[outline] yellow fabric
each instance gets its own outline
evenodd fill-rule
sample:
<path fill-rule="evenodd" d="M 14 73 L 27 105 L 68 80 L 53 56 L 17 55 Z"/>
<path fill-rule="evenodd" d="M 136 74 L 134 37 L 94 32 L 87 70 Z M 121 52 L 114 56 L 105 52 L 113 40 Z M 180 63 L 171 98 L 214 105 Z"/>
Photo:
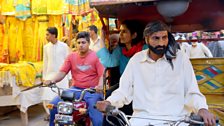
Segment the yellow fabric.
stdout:
<path fill-rule="evenodd" d="M 43 56 L 43 45 L 46 44 L 46 37 L 45 39 L 46 34 L 46 30 L 48 27 L 48 17 L 46 16 L 41 16 L 35 17 L 30 18 L 24 22 L 19 20 L 14 17 L 8 17 L 6 18 L 6 22 L 4 24 L 4 28 L 5 32 L 2 46 L 3 46 L 2 51 L 3 57 L 1 58 L 7 63 L 16 63 L 16 62 L 25 60 L 30 61 L 41 61 Z M 9 59 L 9 62 L 6 62 L 7 60 L 5 59 Z"/>
<path fill-rule="evenodd" d="M 5 61 L 3 59 L 3 41 L 4 33 L 3 24 L 0 24 L 0 62 L 1 62 Z"/>
<path fill-rule="evenodd" d="M 34 44 L 35 46 L 34 39 L 34 33 L 35 19 L 37 18 L 33 17 L 28 19 L 24 22 L 24 25 L 23 36 L 23 41 L 24 55 L 25 53 L 24 58 L 24 60 L 27 61 L 36 61 L 35 58 L 32 57 L 35 56 L 37 52 L 34 47 L 35 47 Z"/>
<path fill-rule="evenodd" d="M 32 59 L 35 59 L 35 61 L 42 61 L 43 57 L 43 45 L 47 43 L 45 36 L 46 36 L 46 30 L 48 27 L 48 17 L 46 16 L 38 16 L 37 18 L 36 16 L 35 23 L 34 39 L 34 50 Z"/>
<path fill-rule="evenodd" d="M 21 59 L 22 61 L 24 56 L 23 41 L 23 36 L 24 22 L 22 21 L 17 20 L 18 24 L 17 22 L 17 30 L 18 30 L 17 34 L 16 49 L 16 60 L 17 58 L 20 62 Z"/>
<path fill-rule="evenodd" d="M 93 11 L 89 13 L 85 16 L 76 16 L 76 20 L 80 21 L 79 22 L 78 29 L 79 31 L 83 31 L 87 30 L 87 27 L 91 25 L 94 25 L 99 29 L 98 34 L 99 36 L 101 32 L 100 28 L 101 29 L 102 28 L 102 24 L 99 16 L 97 12 L 95 11 Z M 106 47 L 108 47 L 109 43 L 106 39 Z M 105 22 L 107 22 L 106 20 Z"/>
<path fill-rule="evenodd" d="M 23 47 L 22 34 L 24 26 L 23 27 L 24 23 L 23 22 L 18 20 L 14 17 L 7 17 L 6 22 L 6 27 L 4 29 L 6 32 L 7 30 L 6 35 L 6 39 L 4 38 L 6 42 L 4 43 L 8 43 L 9 57 L 9 62 L 12 63 L 18 62 L 18 61 L 23 59 L 24 54 Z"/>
<path fill-rule="evenodd" d="M 36 78 L 40 77 L 41 78 L 42 78 L 43 64 L 43 62 L 33 62 L 32 64 L 34 67 L 36 71 Z"/>
<path fill-rule="evenodd" d="M 43 63 L 41 62 L 35 62 L 33 63 L 24 61 L 14 64 L 4 64 L 0 63 L 0 71 L 10 71 L 10 74 L 16 78 L 16 84 L 19 86 L 31 87 L 34 86 L 36 78 L 42 77 L 41 76 L 43 67 Z"/>
<path fill-rule="evenodd" d="M 14 1 L 15 0 L 2 0 L 1 5 L 2 11 L 2 15 L 14 15 L 15 14 Z"/>
<path fill-rule="evenodd" d="M 18 61 L 16 59 L 16 42 L 17 38 L 16 40 L 17 34 L 17 26 L 16 22 L 17 22 L 15 18 L 13 17 L 7 17 L 6 20 L 6 27 L 4 27 L 4 29 L 6 32 L 4 40 L 5 41 L 4 43 L 8 44 L 8 48 L 7 48 L 9 52 L 9 62 L 14 62 Z"/>
<path fill-rule="evenodd" d="M 22 4 L 26 6 L 30 6 L 30 0 L 14 0 L 14 5 Z"/>
<path fill-rule="evenodd" d="M 64 15 L 65 14 L 69 14 L 69 1 L 68 0 L 64 0 L 64 4 L 62 10 Z"/>
<path fill-rule="evenodd" d="M 59 15 L 64 13 L 64 8 L 66 4 L 65 5 L 65 0 L 47 0 L 47 14 Z"/>
<path fill-rule="evenodd" d="M 73 4 L 75 5 L 71 6 L 70 7 L 70 12 L 74 15 L 82 15 L 87 14 L 87 13 L 92 11 L 92 10 L 89 5 L 89 0 L 76 0 Z"/>
<path fill-rule="evenodd" d="M 10 23 L 6 21 L 6 23 L 4 23 L 3 28 L 4 32 L 3 43 L 2 47 L 3 45 L 2 52 L 3 56 L 2 54 L 3 61 L 5 63 L 9 63 L 9 42 L 8 37 L 9 33 L 8 35 L 9 30 L 5 28 L 7 28 L 9 24 Z"/>
<path fill-rule="evenodd" d="M 43 14 L 47 14 L 47 1 L 49 0 L 32 0 L 32 14 L 36 14 L 39 15 Z"/>
<path fill-rule="evenodd" d="M 76 19 L 79 20 L 78 30 L 81 31 L 86 30 L 88 26 L 92 25 L 92 24 L 96 25 L 97 28 L 100 29 L 102 28 L 102 24 L 97 12 L 95 11 L 91 11 L 93 12 L 89 13 L 85 16 L 76 16 Z M 100 32 L 99 33 L 100 35 Z"/>
<path fill-rule="evenodd" d="M 2 8 L 2 1 L 4 0 L 0 0 L 0 14 L 1 16 Z"/>
<path fill-rule="evenodd" d="M 4 63 L 0 63 L 0 71 L 5 67 L 9 65 L 9 64 Z"/>
<path fill-rule="evenodd" d="M 49 27 L 56 27 L 58 30 L 58 38 L 60 41 L 63 36 L 63 32 L 62 21 L 62 16 L 60 15 L 50 15 L 49 18 Z"/>
<path fill-rule="evenodd" d="M 4 68 L 3 67 L 3 71 L 10 71 L 11 75 L 16 77 L 16 83 L 18 86 L 22 86 L 29 87 L 33 86 L 34 82 L 35 82 L 36 72 L 33 66 L 28 64 L 24 62 L 23 63 L 11 64 L 8 66 Z"/>

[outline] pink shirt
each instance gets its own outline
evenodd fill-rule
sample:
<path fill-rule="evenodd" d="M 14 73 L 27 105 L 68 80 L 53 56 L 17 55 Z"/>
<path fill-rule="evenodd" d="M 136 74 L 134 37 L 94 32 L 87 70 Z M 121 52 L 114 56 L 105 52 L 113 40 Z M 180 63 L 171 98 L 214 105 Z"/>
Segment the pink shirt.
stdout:
<path fill-rule="evenodd" d="M 99 78 L 103 75 L 104 69 L 103 65 L 100 62 L 97 56 L 96 57 L 96 53 L 91 50 L 84 56 L 82 57 L 76 52 L 74 52 L 69 55 L 68 56 L 65 61 L 60 70 L 61 72 L 65 72 L 67 73 L 71 70 L 73 81 L 72 85 L 81 88 L 86 88 L 93 87 L 97 86 L 99 82 Z"/>

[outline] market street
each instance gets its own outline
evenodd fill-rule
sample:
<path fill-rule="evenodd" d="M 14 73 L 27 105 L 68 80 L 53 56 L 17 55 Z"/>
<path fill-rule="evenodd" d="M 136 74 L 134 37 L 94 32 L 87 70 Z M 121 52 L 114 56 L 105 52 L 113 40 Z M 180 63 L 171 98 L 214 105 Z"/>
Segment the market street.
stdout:
<path fill-rule="evenodd" d="M 31 106 L 28 111 L 29 121 L 29 126 L 48 126 L 48 122 L 44 121 L 45 113 L 42 105 L 41 104 L 37 104 L 39 105 Z M 4 116 L 0 116 L 0 126 L 22 126 L 20 115 L 20 111 L 18 109 L 9 113 Z"/>

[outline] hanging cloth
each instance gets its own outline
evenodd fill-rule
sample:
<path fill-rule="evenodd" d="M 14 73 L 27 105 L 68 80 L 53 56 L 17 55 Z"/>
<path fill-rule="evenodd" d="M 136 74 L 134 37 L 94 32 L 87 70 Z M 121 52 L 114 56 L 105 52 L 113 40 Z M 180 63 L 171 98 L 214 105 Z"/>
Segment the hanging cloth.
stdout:
<path fill-rule="evenodd" d="M 45 14 L 47 14 L 47 1 L 49 0 L 32 0 L 32 14 L 40 15 Z"/>
<path fill-rule="evenodd" d="M 2 11 L 1 9 L 2 13 L 0 14 L 5 15 L 15 15 L 14 0 L 2 0 L 1 5 Z"/>
<path fill-rule="evenodd" d="M 31 17 L 33 18 L 28 18 L 24 23 L 24 28 L 22 38 L 23 36 L 23 41 L 24 45 L 23 43 L 24 52 L 25 56 L 24 54 L 24 60 L 27 61 L 36 61 L 35 58 L 33 60 L 32 55 L 36 55 L 32 53 L 34 52 L 38 52 L 35 50 L 34 49 L 35 45 L 34 40 L 34 33 L 35 29 L 34 31 L 35 21 L 35 17 Z"/>
<path fill-rule="evenodd" d="M 35 20 L 35 26 L 34 30 L 35 28 L 34 37 L 34 48 L 32 54 L 33 52 L 32 56 L 33 55 L 32 59 L 35 59 L 35 61 L 41 61 L 43 58 L 43 45 L 47 43 L 46 39 L 45 35 L 46 37 L 46 30 L 48 27 L 48 17 L 46 16 L 37 16 L 37 18 Z"/>
<path fill-rule="evenodd" d="M 52 15 L 60 15 L 64 13 L 64 10 L 63 9 L 65 5 L 65 0 L 47 0 L 47 14 Z"/>
<path fill-rule="evenodd" d="M 9 36 L 8 38 L 9 34 L 9 28 L 8 30 L 9 25 L 9 22 L 7 21 L 7 17 L 6 20 L 4 24 L 3 23 L 3 28 L 4 34 L 2 48 L 2 61 L 5 63 L 9 63 L 9 38 L 8 40 Z"/>
<path fill-rule="evenodd" d="M 92 10 L 89 5 L 89 3 L 90 5 L 89 0 L 74 0 L 74 2 L 73 1 L 69 3 L 75 3 L 74 4 L 73 8 L 70 8 L 73 15 L 82 15 L 87 14 L 87 13 L 92 11 Z"/>
<path fill-rule="evenodd" d="M 4 38 L 3 40 L 4 36 L 4 31 L 3 24 L 0 24 L 0 62 L 4 62 L 3 57 L 4 59 L 3 54 L 4 50 L 3 49 L 3 42 Z"/>
<path fill-rule="evenodd" d="M 63 36 L 63 30 L 62 23 L 63 25 L 62 20 L 62 15 L 50 15 L 49 18 L 49 27 L 56 27 L 58 30 L 58 38 L 60 41 Z"/>
<path fill-rule="evenodd" d="M 16 62 L 23 60 L 24 55 L 23 42 L 23 36 L 24 22 L 19 20 L 15 21 L 18 23 L 16 23 L 17 27 L 17 32 L 16 36 L 17 34 L 16 45 Z"/>
<path fill-rule="evenodd" d="M 6 20 L 6 26 L 4 30 L 6 31 L 6 36 L 5 41 L 8 41 L 3 43 L 7 43 L 8 45 L 9 61 L 11 63 L 15 63 L 17 61 L 16 58 L 16 48 L 17 34 L 18 30 L 17 26 L 18 27 L 16 23 L 17 23 L 17 21 L 15 17 L 7 17 Z"/>
<path fill-rule="evenodd" d="M 25 20 L 30 17 L 31 17 L 30 2 L 30 0 L 14 0 L 15 10 L 15 17 L 19 19 L 24 21 Z"/>
<path fill-rule="evenodd" d="M 5 31 L 3 43 L 4 55 L 7 56 L 8 56 L 9 53 L 9 61 L 10 63 L 14 63 L 18 62 L 18 61 L 23 59 L 24 53 L 23 49 L 22 32 L 24 27 L 22 26 L 24 25 L 23 22 L 18 20 L 14 17 L 9 17 L 9 15 L 6 19 L 6 22 L 4 27 L 4 31 Z M 8 49 L 8 53 L 7 51 Z"/>

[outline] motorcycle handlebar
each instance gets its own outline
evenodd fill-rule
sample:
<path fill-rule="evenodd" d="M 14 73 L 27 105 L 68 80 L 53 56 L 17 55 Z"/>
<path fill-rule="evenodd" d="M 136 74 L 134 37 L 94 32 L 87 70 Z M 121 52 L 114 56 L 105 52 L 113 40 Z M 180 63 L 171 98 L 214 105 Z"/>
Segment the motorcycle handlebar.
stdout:
<path fill-rule="evenodd" d="M 115 106 L 109 105 L 108 105 L 105 110 L 106 115 L 107 114 L 118 115 L 121 111 L 118 110 L 118 108 L 117 110 Z"/>
<path fill-rule="evenodd" d="M 147 118 L 137 117 L 125 115 L 123 112 L 115 108 L 117 107 L 109 105 L 108 105 L 105 110 L 106 116 L 115 116 L 119 115 L 120 116 L 124 116 L 121 118 L 124 118 L 125 123 L 129 125 L 127 126 L 130 126 L 130 124 L 128 120 L 129 117 L 134 118 L 149 119 L 151 118 Z M 176 121 L 175 123 L 178 124 L 181 122 L 184 122 L 190 124 L 195 124 L 204 125 L 203 119 L 200 116 L 193 113 L 189 116 L 188 116 L 184 119 Z M 157 120 L 174 122 L 173 120 L 167 120 L 155 119 L 151 119 L 153 120 Z M 216 118 L 216 124 L 219 124 L 219 120 L 220 119 Z"/>
<path fill-rule="evenodd" d="M 192 124 L 202 124 L 203 126 L 204 123 L 203 118 L 200 116 L 193 113 L 187 118 L 189 119 L 185 119 L 185 122 Z M 219 124 L 219 119 L 220 118 L 216 117 L 216 124 Z"/>
<path fill-rule="evenodd" d="M 85 94 L 87 91 L 91 93 L 95 93 L 96 91 L 96 89 L 91 88 L 87 88 L 83 90 L 82 89 L 81 94 L 79 99 L 75 99 L 75 102 L 80 102 L 83 98 L 85 95 Z"/>
<path fill-rule="evenodd" d="M 51 83 L 48 85 L 43 84 L 45 83 L 39 83 L 41 84 L 37 84 L 31 87 L 29 87 L 21 91 L 22 92 L 33 89 L 33 88 L 42 87 L 52 87 L 53 85 L 57 86 L 55 84 L 57 83 Z"/>

